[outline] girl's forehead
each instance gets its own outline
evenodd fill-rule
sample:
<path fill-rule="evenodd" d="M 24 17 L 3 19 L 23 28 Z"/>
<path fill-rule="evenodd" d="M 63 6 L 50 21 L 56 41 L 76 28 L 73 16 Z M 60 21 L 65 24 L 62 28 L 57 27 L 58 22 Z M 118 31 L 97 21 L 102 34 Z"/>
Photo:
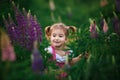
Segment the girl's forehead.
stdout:
<path fill-rule="evenodd" d="M 65 31 L 61 29 L 55 29 L 54 31 L 53 29 L 51 33 L 54 34 L 60 34 L 65 35 Z"/>
<path fill-rule="evenodd" d="M 65 26 L 55 25 L 57 26 L 52 26 L 52 29 L 65 29 Z"/>
<path fill-rule="evenodd" d="M 60 33 L 64 33 L 66 32 L 62 29 L 53 29 L 52 32 L 55 33 L 53 32 Z"/>
<path fill-rule="evenodd" d="M 55 26 L 51 27 L 51 28 L 50 32 L 53 33 L 58 33 L 66 35 L 67 33 L 67 28 L 66 30 L 65 26 Z"/>

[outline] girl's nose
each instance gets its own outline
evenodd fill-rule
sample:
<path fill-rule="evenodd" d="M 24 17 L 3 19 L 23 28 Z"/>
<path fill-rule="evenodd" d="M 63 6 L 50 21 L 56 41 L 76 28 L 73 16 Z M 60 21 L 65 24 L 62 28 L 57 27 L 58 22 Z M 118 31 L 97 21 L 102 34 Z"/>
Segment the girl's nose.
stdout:
<path fill-rule="evenodd" d="M 58 39 L 58 36 L 56 36 L 55 39 Z"/>
<path fill-rule="evenodd" d="M 59 36 L 58 38 L 56 35 L 55 40 L 59 40 Z"/>

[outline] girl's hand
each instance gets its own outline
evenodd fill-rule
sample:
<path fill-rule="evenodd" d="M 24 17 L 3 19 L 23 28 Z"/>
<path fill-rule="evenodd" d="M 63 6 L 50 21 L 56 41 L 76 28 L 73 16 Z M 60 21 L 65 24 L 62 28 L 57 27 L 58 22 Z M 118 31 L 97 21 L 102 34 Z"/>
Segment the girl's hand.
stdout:
<path fill-rule="evenodd" d="M 82 57 L 88 58 L 90 54 L 87 52 L 83 53 L 85 54 L 81 54 L 81 58 Z"/>
<path fill-rule="evenodd" d="M 72 65 L 80 60 L 81 56 L 80 58 L 80 54 L 79 56 L 72 58 L 71 63 L 70 61 L 70 65 Z"/>
<path fill-rule="evenodd" d="M 83 57 L 88 58 L 89 57 L 89 53 L 87 52 L 84 53 L 86 54 L 81 54 L 74 58 L 73 57 L 70 63 L 71 64 L 73 64 L 77 62 Z"/>

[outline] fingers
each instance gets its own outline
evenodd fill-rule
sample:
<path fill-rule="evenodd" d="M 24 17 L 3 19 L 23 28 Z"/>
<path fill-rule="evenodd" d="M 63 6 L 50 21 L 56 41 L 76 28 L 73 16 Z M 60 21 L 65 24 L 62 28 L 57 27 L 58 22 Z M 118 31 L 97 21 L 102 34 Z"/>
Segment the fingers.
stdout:
<path fill-rule="evenodd" d="M 85 56 L 84 54 L 85 58 L 88 58 L 90 54 L 87 52 L 85 52 Z"/>

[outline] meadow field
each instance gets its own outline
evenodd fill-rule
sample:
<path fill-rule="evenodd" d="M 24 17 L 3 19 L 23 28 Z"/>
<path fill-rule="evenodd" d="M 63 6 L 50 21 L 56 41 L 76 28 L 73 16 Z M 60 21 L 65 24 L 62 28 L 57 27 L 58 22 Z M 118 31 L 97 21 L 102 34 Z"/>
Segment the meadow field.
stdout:
<path fill-rule="evenodd" d="M 47 54 L 45 50 L 43 49 L 50 45 L 45 36 L 45 32 L 44 30 L 46 26 L 49 26 L 55 23 L 62 22 L 67 25 L 70 26 L 74 26 L 78 29 L 77 30 L 75 34 L 69 36 L 70 40 L 68 44 L 67 44 L 73 51 L 73 55 L 74 57 L 84 53 L 89 53 L 90 55 L 88 59 L 83 58 L 78 62 L 76 64 L 65 70 L 68 74 L 68 77 L 64 79 L 67 80 L 119 80 L 120 78 L 120 24 L 120 0 L 0 0 L 0 30 L 1 28 L 0 38 L 1 40 L 2 33 L 2 29 L 8 35 L 12 43 L 16 57 L 17 58 L 13 61 L 6 60 L 2 60 L 2 46 L 0 46 L 0 79 L 3 80 L 56 80 L 56 74 L 58 74 L 57 68 L 54 64 L 54 62 L 49 62 L 48 59 L 51 55 Z M 42 58 L 43 63 L 40 63 L 44 65 L 44 70 L 40 69 L 40 73 L 36 73 L 31 69 L 32 62 L 31 58 L 33 46 L 33 41 L 39 37 L 38 49 Z M 32 31 L 34 26 L 36 26 L 37 30 L 36 31 L 40 34 L 36 37 L 35 38 L 33 33 L 32 35 Z M 92 23 L 93 25 L 95 21 L 95 24 L 96 28 L 95 35 L 90 29 Z M 12 29 L 17 29 L 16 33 L 13 33 Z M 30 35 L 32 39 L 30 39 L 25 35 Z M 49 70 L 46 72 L 45 68 Z M 27 19 L 28 23 L 26 21 Z M 29 17 L 31 18 L 26 18 Z"/>

